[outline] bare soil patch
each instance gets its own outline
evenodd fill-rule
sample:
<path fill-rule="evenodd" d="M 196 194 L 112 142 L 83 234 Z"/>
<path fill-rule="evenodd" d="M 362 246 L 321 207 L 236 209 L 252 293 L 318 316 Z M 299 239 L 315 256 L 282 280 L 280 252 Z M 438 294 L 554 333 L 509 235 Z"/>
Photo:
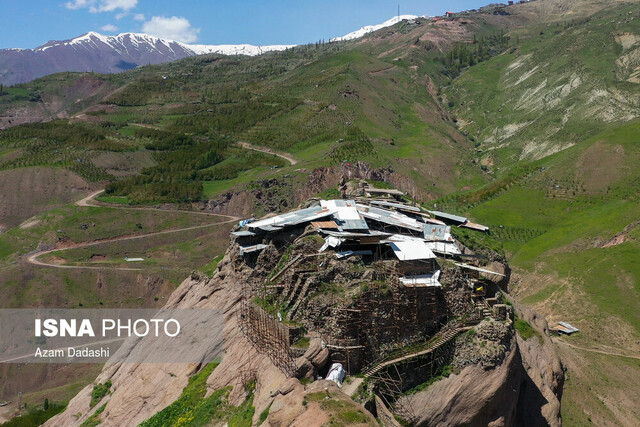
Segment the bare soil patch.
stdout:
<path fill-rule="evenodd" d="M 601 142 L 597 142 L 587 149 L 578 161 L 576 165 L 577 176 L 583 181 L 587 190 L 592 191 L 605 191 L 607 187 L 622 178 L 627 173 L 627 168 L 625 158 L 625 152 L 622 146 L 612 146 Z"/>
<path fill-rule="evenodd" d="M 19 227 L 22 229 L 27 229 L 37 225 L 40 223 L 40 220 L 34 219 L 23 222 Z"/>
<path fill-rule="evenodd" d="M 0 173 L 0 221 L 9 227 L 16 226 L 25 220 L 48 209 L 68 203 L 84 196 L 90 189 L 89 183 L 79 176 L 65 169 L 45 168 L 36 167 L 2 171 Z"/>
<path fill-rule="evenodd" d="M 104 168 L 109 173 L 117 177 L 124 177 L 139 174 L 145 168 L 154 166 L 156 163 L 151 154 L 143 151 L 137 152 L 114 152 L 102 153 L 92 159 L 92 163 L 99 168 Z"/>

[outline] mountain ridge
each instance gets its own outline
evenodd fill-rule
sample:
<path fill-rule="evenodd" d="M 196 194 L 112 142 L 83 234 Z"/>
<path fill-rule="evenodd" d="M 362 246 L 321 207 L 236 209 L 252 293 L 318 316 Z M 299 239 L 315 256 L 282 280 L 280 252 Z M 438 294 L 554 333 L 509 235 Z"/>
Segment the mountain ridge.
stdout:
<path fill-rule="evenodd" d="M 12 48 L 0 49 L 0 83 L 7 85 L 25 83 L 47 75 L 65 71 L 79 72 L 117 73 L 142 65 L 156 64 L 178 60 L 191 56 L 208 54 L 256 56 L 271 51 L 280 51 L 297 46 L 286 44 L 267 45 L 235 44 L 210 45 L 204 44 L 188 44 L 143 33 L 126 32 L 111 36 L 92 31 L 70 39 L 49 41 L 32 49 L 26 48 Z M 404 20 L 413 20 L 427 17 L 415 15 L 398 15 L 379 24 L 367 25 L 345 35 L 330 39 L 331 42 L 348 41 L 357 39 L 375 31 L 392 26 Z"/>
<path fill-rule="evenodd" d="M 280 51 L 292 47 L 292 45 L 280 45 L 258 46 L 248 44 L 230 45 L 191 45 L 140 33 L 123 33 L 113 36 L 106 36 L 96 32 L 89 32 L 72 39 L 49 41 L 33 49 L 19 49 L 13 48 L 0 50 L 0 83 L 10 85 L 28 82 L 36 78 L 55 73 L 68 71 L 85 72 L 114 73 L 128 70 L 141 65 L 156 64 L 182 59 L 191 56 L 206 54 L 239 55 L 255 56 L 270 51 Z"/>
<path fill-rule="evenodd" d="M 537 312 L 519 317 L 547 338 L 546 322 L 571 322 L 581 333 L 552 339 L 571 377 L 562 388 L 562 422 L 566 425 L 609 424 L 638 425 L 638 402 L 632 398 L 640 373 L 634 360 L 612 354 L 632 354 L 640 348 L 638 246 L 640 242 L 638 176 L 640 120 L 636 79 L 639 3 L 607 9 L 604 0 L 542 0 L 505 7 L 509 15 L 495 14 L 497 5 L 443 19 L 405 21 L 350 43 L 317 43 L 259 57 L 194 57 L 161 66 L 142 67 L 117 75 L 59 74 L 5 91 L 0 119 L 15 129 L 4 130 L 0 152 L 3 168 L 25 170 L 21 176 L 2 174 L 8 188 L 19 178 L 31 192 L 27 173 L 45 164 L 70 169 L 95 185 L 109 178 L 115 184 L 102 201 L 125 204 L 162 203 L 166 189 L 175 200 L 198 199 L 191 207 L 217 213 L 232 212 L 247 218 L 288 211 L 311 197 L 339 197 L 339 177 L 362 178 L 400 189 L 428 207 L 461 215 L 492 228 L 480 243 L 470 232 L 459 231 L 478 255 L 487 245 L 503 252 L 512 270 L 508 293 Z M 77 240 L 87 232 L 77 222 L 49 223 L 42 214 L 2 233 L 0 239 L 8 249 L 0 275 L 5 297 L 12 305 L 46 301 L 97 306 L 121 301 L 104 291 L 128 289 L 135 280 L 64 268 L 69 279 L 40 268 L 27 270 L 16 260 L 42 243 L 58 243 L 60 229 Z M 177 264 L 170 249 L 146 250 L 148 254 L 189 270 L 173 283 L 200 269 L 210 276 L 237 265 L 218 260 L 222 253 L 205 247 L 215 239 L 198 237 Z M 116 391 L 99 418 L 107 424 L 126 413 L 142 417 L 124 396 L 141 396 L 134 375 L 112 379 Z M 49 262 L 81 263 L 122 262 L 122 247 L 107 247 L 99 253 L 65 251 Z M 550 358 L 544 351 L 531 351 L 523 375 L 553 384 L 553 370 L 541 364 Z M 161 378 L 163 391 L 177 395 L 187 381 L 185 373 L 148 371 L 135 374 L 142 378 Z M 280 389 L 280 383 L 266 384 L 264 370 L 258 370 L 254 418 L 268 409 L 270 391 Z M 216 284 L 193 284 L 193 304 L 209 304 L 226 292 Z M 78 413 L 89 416 L 91 385 L 67 408 L 68 421 L 79 424 Z M 240 141 L 294 155 L 299 163 L 294 166 L 255 151 L 243 150 Z M 243 371 L 222 366 L 207 383 L 213 393 Z M 153 303 L 166 294 L 153 289 L 144 293 L 142 280 L 128 295 Z M 419 398 L 433 406 L 435 393 L 459 376 L 430 385 Z M 37 109 L 47 109 L 42 123 L 20 127 L 18 122 Z M 120 222 L 119 214 L 111 213 L 113 221 L 79 218 L 83 224 Z M 84 293 L 71 294 L 66 286 L 71 278 Z M 223 286 L 247 281 L 225 274 Z M 521 341 L 529 348 L 539 342 L 535 335 Z M 147 158 L 149 173 L 140 174 L 139 162 Z M 522 401 L 550 398 L 537 392 Z M 138 399 L 150 416 L 152 402 Z M 278 400 L 271 408 L 272 420 L 278 418 Z M 286 393 L 302 400 L 304 390 Z M 103 383 L 110 379 L 106 372 L 96 381 Z M 159 398 L 156 385 L 148 392 Z M 241 353 L 244 361 L 254 353 Z"/>

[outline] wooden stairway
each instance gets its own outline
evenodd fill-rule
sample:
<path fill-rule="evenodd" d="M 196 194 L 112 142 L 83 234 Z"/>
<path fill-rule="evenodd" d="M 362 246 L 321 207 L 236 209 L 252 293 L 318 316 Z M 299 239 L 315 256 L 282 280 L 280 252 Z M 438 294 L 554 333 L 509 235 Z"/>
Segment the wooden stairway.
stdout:
<path fill-rule="evenodd" d="M 472 328 L 473 327 L 463 327 L 446 331 L 443 335 L 436 335 L 435 339 L 429 342 L 425 348 L 388 360 L 382 361 L 376 364 L 375 364 L 364 372 L 364 377 L 370 377 L 374 376 L 382 370 L 388 367 L 402 362 L 411 359 L 423 356 L 433 352 L 437 349 L 448 343 L 459 334 Z"/>

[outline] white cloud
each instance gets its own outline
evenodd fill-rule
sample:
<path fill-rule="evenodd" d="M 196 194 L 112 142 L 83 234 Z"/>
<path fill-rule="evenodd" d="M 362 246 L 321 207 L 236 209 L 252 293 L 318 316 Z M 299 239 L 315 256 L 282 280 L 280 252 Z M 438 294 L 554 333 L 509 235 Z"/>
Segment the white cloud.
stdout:
<path fill-rule="evenodd" d="M 116 32 L 118 29 L 119 28 L 112 24 L 107 24 L 99 28 L 102 29 L 100 30 L 107 32 Z"/>
<path fill-rule="evenodd" d="M 80 8 L 92 6 L 95 2 L 95 0 L 74 0 L 66 3 L 65 6 L 69 9 L 80 9 Z"/>
<path fill-rule="evenodd" d="M 174 16 L 168 18 L 159 16 L 155 16 L 143 24 L 143 32 L 152 35 L 162 38 L 187 43 L 192 43 L 197 41 L 197 36 L 200 31 L 200 28 L 193 28 L 187 18 Z"/>
<path fill-rule="evenodd" d="M 137 21 L 144 21 L 145 19 L 145 15 L 140 13 L 134 15 L 133 19 Z"/>
<path fill-rule="evenodd" d="M 138 0 L 100 0 L 97 6 L 90 9 L 91 12 L 111 12 L 117 9 L 121 9 L 125 11 L 135 8 L 137 6 Z"/>
<path fill-rule="evenodd" d="M 90 12 L 94 13 L 101 12 L 112 12 L 118 9 L 122 9 L 123 11 L 127 11 L 136 7 L 139 0 L 73 0 L 66 3 L 65 6 L 69 9 L 74 9 L 89 8 Z"/>
<path fill-rule="evenodd" d="M 128 15 L 128 13 L 126 12 L 121 12 L 123 13 L 119 13 L 115 15 L 116 20 L 120 20 Z"/>

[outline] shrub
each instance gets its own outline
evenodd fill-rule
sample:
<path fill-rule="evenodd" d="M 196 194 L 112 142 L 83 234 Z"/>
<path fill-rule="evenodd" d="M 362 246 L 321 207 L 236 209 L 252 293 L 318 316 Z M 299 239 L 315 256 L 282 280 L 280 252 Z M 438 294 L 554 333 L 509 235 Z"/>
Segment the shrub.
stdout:
<path fill-rule="evenodd" d="M 103 397 L 107 395 L 109 392 L 112 384 L 110 380 L 109 380 L 104 383 L 99 383 L 94 385 L 93 390 L 91 396 L 90 407 L 94 407 L 97 403 L 101 401 Z"/>

